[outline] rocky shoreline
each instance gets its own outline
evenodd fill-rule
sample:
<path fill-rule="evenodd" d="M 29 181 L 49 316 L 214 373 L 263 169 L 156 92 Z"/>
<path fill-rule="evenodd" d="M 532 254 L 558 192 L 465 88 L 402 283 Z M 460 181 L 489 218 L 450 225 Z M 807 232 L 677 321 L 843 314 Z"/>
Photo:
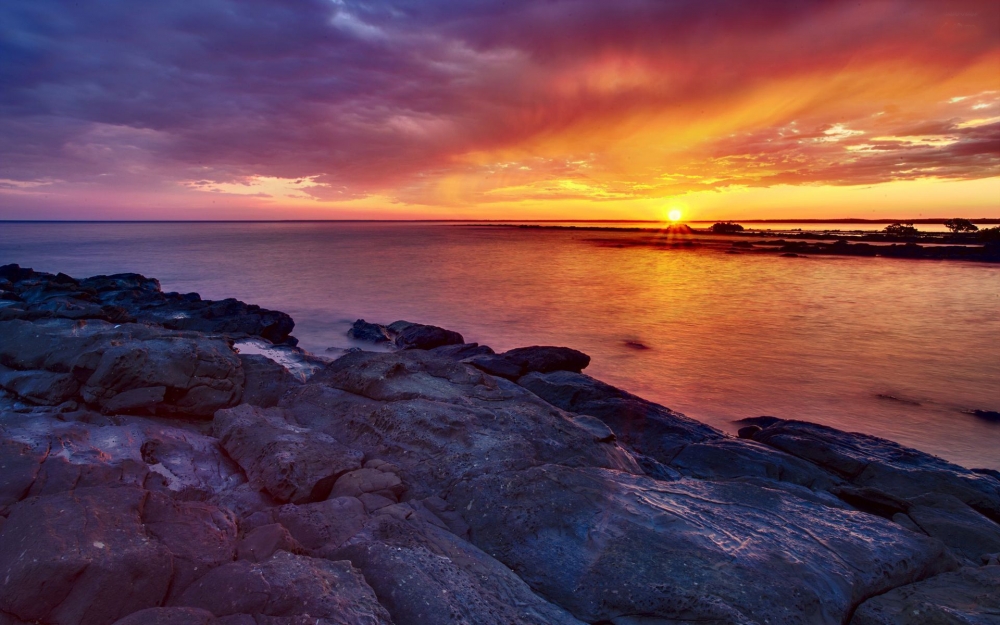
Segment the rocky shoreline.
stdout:
<path fill-rule="evenodd" d="M 78 279 L 6 265 L 0 276 L 0 625 L 65 624 L 528 624 L 662 625 L 689 622 L 720 624 L 1000 623 L 1000 473 L 964 468 L 883 439 L 799 421 L 762 417 L 746 421 L 737 438 L 583 374 L 590 357 L 566 347 L 527 347 L 498 354 L 449 330 L 416 323 L 354 324 L 352 337 L 391 345 L 393 351 L 356 351 L 328 361 L 297 349 L 289 315 L 232 300 L 204 301 L 196 294 L 162 293 L 158 281 L 135 274 Z"/>

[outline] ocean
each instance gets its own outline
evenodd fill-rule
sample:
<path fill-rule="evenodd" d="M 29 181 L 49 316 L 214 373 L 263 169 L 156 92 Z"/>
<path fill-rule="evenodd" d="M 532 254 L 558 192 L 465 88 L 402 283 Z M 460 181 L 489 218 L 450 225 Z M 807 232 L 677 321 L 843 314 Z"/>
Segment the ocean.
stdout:
<path fill-rule="evenodd" d="M 970 467 L 1000 468 L 996 446 L 1000 424 L 968 413 L 973 410 L 1000 411 L 1000 266 L 968 262 L 849 257 L 785 258 L 775 254 L 728 254 L 723 244 L 690 249 L 607 245 L 608 238 L 627 240 L 631 233 L 410 222 L 0 223 L 0 261 L 80 277 L 102 273 L 137 272 L 160 279 L 165 291 L 196 292 L 209 299 L 232 297 L 292 314 L 301 347 L 331 359 L 353 345 L 345 333 L 355 319 L 386 323 L 399 319 L 440 325 L 499 351 L 532 344 L 566 345 L 592 355 L 589 374 L 732 433 L 739 418 L 764 415 L 807 420 L 881 436 Z M 814 224 L 782 224 L 781 228 L 823 229 Z M 877 229 L 867 224 L 842 229 Z"/>

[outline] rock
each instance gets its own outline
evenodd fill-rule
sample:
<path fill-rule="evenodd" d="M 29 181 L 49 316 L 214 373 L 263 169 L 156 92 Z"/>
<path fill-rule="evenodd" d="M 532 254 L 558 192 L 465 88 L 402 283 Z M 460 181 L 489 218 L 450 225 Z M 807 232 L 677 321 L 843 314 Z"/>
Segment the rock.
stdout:
<path fill-rule="evenodd" d="M 930 536 L 939 539 L 956 553 L 978 564 L 982 555 L 1000 551 L 1000 526 L 981 515 L 953 496 L 935 493 L 913 498 L 907 512 L 910 519 L 923 531 Z"/>
<path fill-rule="evenodd" d="M 670 466 L 687 476 L 715 480 L 760 477 L 797 484 L 813 489 L 829 490 L 841 481 L 813 464 L 754 442 L 738 439 L 724 438 L 687 445 L 669 462 Z"/>
<path fill-rule="evenodd" d="M 383 514 L 369 523 L 363 534 L 335 553 L 335 557 L 346 558 L 363 573 L 396 625 L 449 625 L 455 623 L 475 623 L 479 625 L 583 625 L 568 613 L 538 596 L 510 570 L 480 550 L 447 531 L 425 522 L 416 514 L 405 520 Z"/>
<path fill-rule="evenodd" d="M 146 533 L 168 549 L 172 555 L 173 575 L 167 600 L 177 596 L 193 582 L 211 569 L 231 561 L 235 558 L 237 529 L 233 515 L 227 511 L 206 503 L 174 500 L 160 493 L 150 493 L 142 510 L 141 517 Z"/>
<path fill-rule="evenodd" d="M 357 319 L 347 333 L 348 337 L 356 340 L 375 343 L 387 343 L 392 340 L 385 326 L 369 323 L 362 319 Z"/>
<path fill-rule="evenodd" d="M 743 427 L 738 430 L 737 435 L 740 439 L 753 439 L 754 435 L 755 435 L 763 429 L 759 426 L 753 425 Z"/>
<path fill-rule="evenodd" d="M 254 528 L 239 542 L 237 549 L 237 559 L 255 562 L 262 562 L 268 559 L 278 550 L 298 554 L 304 553 L 304 549 L 291 535 L 285 527 L 278 523 L 274 523 Z"/>
<path fill-rule="evenodd" d="M 107 624 L 141 609 L 159 606 L 167 595 L 173 573 L 173 558 L 165 547 L 147 536 L 140 517 L 147 495 L 141 488 L 79 488 L 71 492 L 29 499 L 14 505 L 0 535 L 0 610 L 21 620 L 60 623 Z"/>
<path fill-rule="evenodd" d="M 810 502 L 780 490 L 744 483 L 682 479 L 671 483 L 603 469 L 546 465 L 521 471 L 484 475 L 457 485 L 449 498 L 464 513 L 474 543 L 520 575 L 534 590 L 586 622 L 625 622 L 638 613 L 653 622 L 689 621 L 730 623 L 841 624 L 862 599 L 955 567 L 941 543 L 871 515 Z"/>
<path fill-rule="evenodd" d="M 494 354 L 494 350 L 487 346 L 476 343 L 461 343 L 463 344 L 446 345 L 431 349 L 434 354 L 456 360 L 461 360 L 475 356 Z"/>
<path fill-rule="evenodd" d="M 241 614 L 281 617 L 309 616 L 311 622 L 351 625 L 391 625 L 391 619 L 361 575 L 349 562 L 318 559 L 279 551 L 266 561 L 255 563 L 244 560 L 235 561 L 212 570 L 185 591 L 179 600 L 179 605 L 204 609 L 218 617 Z"/>
<path fill-rule="evenodd" d="M 442 346 L 463 344 L 464 340 L 461 334 L 432 325 L 419 324 L 403 321 L 398 321 L 391 324 L 386 328 L 394 337 L 394 344 L 401 349 L 415 349 L 428 350 Z"/>
<path fill-rule="evenodd" d="M 279 502 L 303 503 L 324 499 L 339 476 L 348 471 L 360 468 L 364 456 L 361 452 L 347 447 L 328 435 L 289 424 L 283 417 L 283 412 L 277 408 L 264 409 L 242 404 L 234 408 L 217 412 L 213 424 L 214 433 L 227 453 L 244 469 L 250 482 L 266 491 Z"/>
<path fill-rule="evenodd" d="M 867 600 L 859 606 L 851 621 L 850 625 L 933 625 L 968 624 L 983 625 L 1000 623 L 1000 566 L 987 566 L 977 568 L 969 567 L 936 576 L 910 585 L 903 586 Z"/>
<path fill-rule="evenodd" d="M 70 374 L 36 370 L 28 371 L 13 370 L 0 365 L 0 387 L 33 403 L 50 406 L 58 405 L 76 396 L 80 386 L 79 382 Z"/>
<path fill-rule="evenodd" d="M 166 336 L 125 345 L 111 346 L 103 352 L 96 369 L 81 390 L 81 395 L 87 403 L 100 406 L 108 412 L 130 412 L 140 408 L 153 412 L 180 413 L 196 416 L 211 416 L 216 410 L 237 404 L 242 395 L 244 376 L 241 363 L 226 343 L 219 341 L 196 340 Z M 133 393 L 124 401 L 118 396 L 129 391 Z M 170 401 L 165 400 L 165 393 L 170 393 Z"/>
<path fill-rule="evenodd" d="M 283 366 L 262 355 L 256 354 L 239 354 L 245 378 L 244 388 L 241 401 L 248 404 L 267 408 L 276 406 L 285 392 L 301 383 L 299 379 Z"/>
<path fill-rule="evenodd" d="M 585 375 L 568 371 L 557 371 L 550 373 L 529 373 L 518 380 L 518 384 L 555 406 L 571 412 L 593 416 L 601 420 L 611 428 L 621 442 L 640 454 L 650 457 L 667 465 L 679 451 L 688 444 L 723 438 L 723 434 L 717 430 L 657 404 L 647 401 Z"/>
<path fill-rule="evenodd" d="M 397 500 L 405 489 L 398 475 L 391 472 L 385 472 L 371 468 L 363 468 L 345 473 L 336 481 L 329 497 L 357 497 L 365 493 L 370 493 Z"/>
<path fill-rule="evenodd" d="M 905 516 L 905 512 L 910 508 L 910 502 L 874 488 L 866 487 L 860 488 L 842 484 L 838 484 L 835 488 L 830 489 L 832 493 L 848 504 L 860 510 L 886 518 L 890 518 L 897 522 L 895 517 L 901 513 Z"/>
<path fill-rule="evenodd" d="M 20 303 L 16 310 L 6 310 L 2 318 L 32 320 L 42 318 L 53 318 L 101 320 L 113 323 L 138 322 L 158 325 L 167 329 L 226 334 L 232 337 L 258 336 L 275 343 L 288 341 L 295 322 L 286 314 L 246 304 L 237 300 L 204 301 L 196 294 L 163 293 L 157 280 L 134 274 L 99 276 L 78 280 L 62 274 L 55 275 L 7 264 L 9 286 L 5 287 Z"/>
<path fill-rule="evenodd" d="M 197 608 L 181 607 L 155 607 L 135 612 L 115 622 L 114 625 L 216 625 L 218 621 L 211 612 Z"/>
<path fill-rule="evenodd" d="M 928 454 L 874 436 L 844 432 L 821 425 L 798 421 L 768 420 L 770 424 L 759 423 L 764 429 L 753 436 L 755 440 L 814 463 L 842 477 L 856 486 L 874 488 L 902 499 L 907 499 L 930 493 L 952 495 L 995 522 L 1000 522 L 1000 482 L 989 476 L 976 473 Z"/>
<path fill-rule="evenodd" d="M 297 505 L 287 505 L 274 509 L 259 512 L 248 519 L 247 525 L 254 528 L 277 523 L 286 528 L 293 539 L 305 549 L 316 554 L 338 548 L 359 531 L 368 518 L 364 506 L 358 499 L 351 497 L 341 497 L 311 504 Z"/>
<path fill-rule="evenodd" d="M 457 482 L 485 471 L 504 471 L 548 462 L 607 467 L 626 471 L 641 472 L 633 457 L 616 444 L 596 442 L 593 429 L 582 426 L 573 417 L 540 400 L 537 396 L 508 381 L 487 376 L 472 367 L 417 350 L 388 353 L 353 354 L 340 359 L 314 378 L 313 383 L 289 394 L 280 405 L 294 422 L 315 424 L 371 457 L 387 460 L 401 468 L 409 497 L 420 499 L 439 494 Z M 335 386 L 344 392 L 314 390 L 314 384 Z"/>
<path fill-rule="evenodd" d="M 245 482 L 239 468 L 221 453 L 216 440 L 206 436 L 140 418 L 132 418 L 121 425 L 97 425 L 80 421 L 64 422 L 51 414 L 28 418 L 20 416 L 15 420 L 0 418 L 0 510 L 26 497 L 59 493 L 76 488 L 94 486 L 132 485 L 160 491 L 185 499 L 216 500 Z"/>
<path fill-rule="evenodd" d="M 564 347 L 542 346 L 533 346 L 513 349 L 503 353 L 501 357 L 510 362 L 520 366 L 525 373 L 548 373 L 556 371 L 567 371 L 579 373 L 590 364 L 590 357 L 579 351 Z"/>
<path fill-rule="evenodd" d="M 64 318 L 32 322 L 14 320 L 0 323 L 0 386 L 34 403 L 53 405 L 74 398 L 110 413 L 154 413 L 167 415 L 210 416 L 215 410 L 237 404 L 243 391 L 244 375 L 240 361 L 225 341 L 200 335 L 180 333 L 134 324 L 113 325 L 100 321 L 73 322 Z"/>
<path fill-rule="evenodd" d="M 487 354 L 485 355 L 476 355 L 462 360 L 462 362 L 469 364 L 484 372 L 494 376 L 502 377 L 515 382 L 524 372 L 523 366 L 506 359 L 501 355 Z"/>

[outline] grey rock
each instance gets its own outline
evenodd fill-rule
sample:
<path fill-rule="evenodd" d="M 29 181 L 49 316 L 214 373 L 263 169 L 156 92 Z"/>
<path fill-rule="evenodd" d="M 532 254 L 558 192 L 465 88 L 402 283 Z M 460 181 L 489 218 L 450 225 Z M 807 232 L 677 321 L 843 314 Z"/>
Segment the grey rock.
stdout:
<path fill-rule="evenodd" d="M 969 567 L 936 576 L 913 584 L 899 587 L 861 603 L 849 625 L 996 625 L 1000 623 L 1000 566 Z"/>
<path fill-rule="evenodd" d="M 213 569 L 185 591 L 178 604 L 205 609 L 218 617 L 243 614 L 273 617 L 310 617 L 309 623 L 348 625 L 391 625 L 391 619 L 359 572 L 346 561 L 331 561 L 279 551 L 266 561 L 258 563 L 240 560 Z"/>
<path fill-rule="evenodd" d="M 348 471 L 360 468 L 363 457 L 361 452 L 347 447 L 328 435 L 292 425 L 285 420 L 279 408 L 264 409 L 244 404 L 234 408 L 217 412 L 213 424 L 214 433 L 227 453 L 244 469 L 250 482 L 265 490 L 279 502 L 305 503 L 325 498 L 338 477 Z"/>

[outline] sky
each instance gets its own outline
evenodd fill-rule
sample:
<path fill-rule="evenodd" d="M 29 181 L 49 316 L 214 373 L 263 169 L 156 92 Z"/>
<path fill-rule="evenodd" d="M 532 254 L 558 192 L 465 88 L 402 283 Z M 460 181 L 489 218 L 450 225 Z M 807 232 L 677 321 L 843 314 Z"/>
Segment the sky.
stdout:
<path fill-rule="evenodd" d="M 874 1 L 746 0 L 219 0 L 138 2 L 122 0 L 6 0 L 0 4 L 0 219 L 662 219 L 670 209 L 680 209 L 685 219 L 1000 217 L 1000 4 L 994 0 L 878 0 Z"/>

